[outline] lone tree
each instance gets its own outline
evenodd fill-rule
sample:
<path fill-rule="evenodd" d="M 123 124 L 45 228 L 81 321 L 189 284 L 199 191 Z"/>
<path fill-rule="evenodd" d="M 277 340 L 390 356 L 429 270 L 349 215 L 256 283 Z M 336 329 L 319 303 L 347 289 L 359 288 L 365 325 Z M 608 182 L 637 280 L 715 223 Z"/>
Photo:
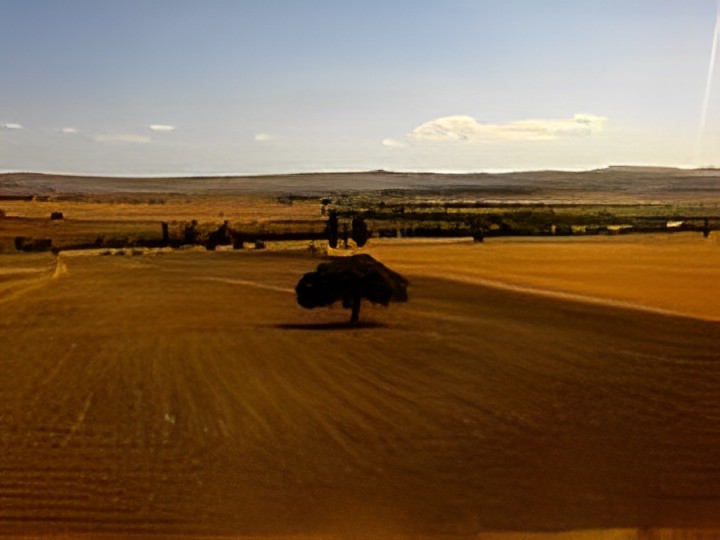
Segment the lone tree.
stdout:
<path fill-rule="evenodd" d="M 198 223 L 197 220 L 193 220 L 188 224 L 187 222 L 184 227 L 184 244 L 197 244 L 198 234 L 197 227 Z"/>
<path fill-rule="evenodd" d="M 326 231 L 328 238 L 329 247 L 334 249 L 337 248 L 338 240 L 338 219 L 337 212 L 332 209 L 329 213 L 327 226 Z"/>
<path fill-rule="evenodd" d="M 206 248 L 210 250 L 215 250 L 218 245 L 229 245 L 233 244 L 233 238 L 230 229 L 228 220 L 225 220 L 223 224 L 215 231 L 210 234 L 206 243 Z"/>
<path fill-rule="evenodd" d="M 363 247 L 367 242 L 370 236 L 370 232 L 364 219 L 360 216 L 357 216 L 352 219 L 351 227 L 352 225 L 351 237 L 359 248 Z"/>
<path fill-rule="evenodd" d="M 386 306 L 392 301 L 407 302 L 407 280 L 367 254 L 360 254 L 352 256 L 340 258 L 318 265 L 316 272 L 306 273 L 299 281 L 296 287 L 297 301 L 303 307 L 309 309 L 328 306 L 341 299 L 344 308 L 352 310 L 350 323 L 358 323 L 362 298 Z"/>

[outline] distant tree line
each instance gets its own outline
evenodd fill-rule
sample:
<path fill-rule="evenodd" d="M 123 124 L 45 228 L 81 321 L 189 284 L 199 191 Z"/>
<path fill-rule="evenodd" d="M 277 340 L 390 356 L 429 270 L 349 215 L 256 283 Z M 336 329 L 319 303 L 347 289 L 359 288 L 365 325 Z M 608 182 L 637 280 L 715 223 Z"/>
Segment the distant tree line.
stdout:
<path fill-rule="evenodd" d="M 657 232 L 696 231 L 708 236 L 720 227 L 720 216 L 679 215 L 671 211 L 661 212 L 651 208 L 646 215 L 628 215 L 626 208 L 615 214 L 600 207 L 592 212 L 582 205 L 575 211 L 568 206 L 557 207 L 534 205 L 489 211 L 476 211 L 476 204 L 447 204 L 443 207 L 428 203 L 385 204 L 382 200 L 367 208 L 361 208 L 346 196 L 338 198 L 321 198 L 321 218 L 310 220 L 292 220 L 255 223 L 201 223 L 196 220 L 147 223 L 148 228 L 139 230 L 121 222 L 112 225 L 111 232 L 93 235 L 93 230 L 64 234 L 66 218 L 62 211 L 54 211 L 48 216 L 50 220 L 59 222 L 48 233 L 53 238 L 22 235 L 15 237 L 14 248 L 20 251 L 37 251 L 70 249 L 144 247 L 199 245 L 213 251 L 222 245 L 238 249 L 246 247 L 264 248 L 266 242 L 294 240 L 326 241 L 331 248 L 356 246 L 362 249 L 371 238 L 449 238 L 470 237 L 481 243 L 486 237 L 511 236 L 622 234 L 633 232 Z M 300 197 L 286 196 L 278 202 L 289 204 Z M 631 206 L 639 211 L 649 207 L 641 205 Z M 25 220 L 5 216 L 4 220 Z M 76 230 L 79 222 L 73 222 Z"/>

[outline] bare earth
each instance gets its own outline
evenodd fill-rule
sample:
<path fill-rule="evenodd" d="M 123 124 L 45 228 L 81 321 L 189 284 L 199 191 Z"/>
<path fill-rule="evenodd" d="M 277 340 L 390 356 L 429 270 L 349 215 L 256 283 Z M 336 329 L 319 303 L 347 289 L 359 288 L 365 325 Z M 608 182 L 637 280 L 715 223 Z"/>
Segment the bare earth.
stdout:
<path fill-rule="evenodd" d="M 635 539 L 717 538 L 720 525 L 720 314 L 717 291 L 720 247 L 715 234 L 705 241 L 699 235 L 473 243 L 373 243 L 368 251 L 411 279 L 410 303 L 387 308 L 366 306 L 361 316 L 374 324 L 352 329 L 336 324 L 349 316 L 342 308 L 307 312 L 295 304 L 293 289 L 298 278 L 319 262 L 301 253 L 177 252 L 134 256 L 2 255 L 0 268 L 0 535 L 118 537 L 130 535 L 327 538 Z"/>

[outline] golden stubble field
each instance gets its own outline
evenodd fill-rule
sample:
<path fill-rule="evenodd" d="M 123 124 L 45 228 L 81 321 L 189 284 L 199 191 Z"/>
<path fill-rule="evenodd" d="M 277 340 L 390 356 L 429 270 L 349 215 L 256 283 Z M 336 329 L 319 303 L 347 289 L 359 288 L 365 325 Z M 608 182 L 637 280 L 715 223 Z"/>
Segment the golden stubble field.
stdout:
<path fill-rule="evenodd" d="M 223 219 L 238 222 L 248 222 L 275 219 L 316 219 L 320 217 L 320 206 L 319 199 L 305 200 L 296 200 L 289 204 L 279 203 L 276 198 L 266 194 L 203 194 L 145 193 L 122 196 L 118 194 L 98 196 L 94 198 L 88 195 L 79 196 L 69 199 L 60 199 L 43 201 L 33 200 L 10 200 L 2 201 L 2 208 L 8 217 L 48 218 L 52 212 L 62 211 L 66 219 L 85 221 L 110 220 L 124 222 L 141 221 L 154 221 L 193 220 L 222 223 Z"/>
<path fill-rule="evenodd" d="M 349 316 L 342 308 L 306 312 L 295 304 L 293 288 L 298 278 L 319 262 L 301 252 L 147 252 L 140 256 L 60 255 L 2 255 L 0 267 L 0 535 L 221 535 L 237 537 L 388 537 L 541 538 L 527 533 L 502 534 L 497 531 L 601 530 L 582 538 L 711 538 L 720 523 L 720 385 L 716 239 L 684 235 L 556 242 L 374 243 L 368 251 L 410 278 L 410 303 L 383 308 L 366 306 L 360 316 L 373 324 L 350 329 L 336 324 Z"/>
<path fill-rule="evenodd" d="M 720 235 L 714 233 L 707 239 L 696 233 L 527 238 L 498 238 L 474 247 L 469 242 L 445 241 L 408 242 L 388 240 L 368 245 L 368 251 L 404 271 L 475 284 L 591 302 L 611 303 L 661 312 L 687 315 L 712 320 L 720 320 Z"/>

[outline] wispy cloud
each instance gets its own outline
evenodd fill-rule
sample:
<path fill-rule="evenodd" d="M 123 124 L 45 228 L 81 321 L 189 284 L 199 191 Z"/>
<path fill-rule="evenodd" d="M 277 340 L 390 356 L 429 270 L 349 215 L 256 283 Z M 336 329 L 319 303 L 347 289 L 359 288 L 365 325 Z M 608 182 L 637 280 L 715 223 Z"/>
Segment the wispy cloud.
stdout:
<path fill-rule="evenodd" d="M 387 138 L 382 141 L 382 144 L 385 146 L 395 148 L 405 148 L 409 146 L 408 142 L 404 140 L 400 139 L 392 138 Z"/>
<path fill-rule="evenodd" d="M 103 134 L 92 137 L 96 142 L 106 144 L 145 144 L 151 142 L 151 138 L 147 135 L 129 134 Z"/>
<path fill-rule="evenodd" d="M 78 132 L 79 131 L 75 128 L 71 127 L 66 127 L 61 129 L 61 133 L 66 134 L 77 134 Z"/>
<path fill-rule="evenodd" d="M 267 142 L 272 141 L 277 139 L 277 137 L 273 135 L 266 133 L 259 133 L 254 136 L 254 140 L 258 142 Z"/>
<path fill-rule="evenodd" d="M 147 127 L 152 131 L 157 132 L 170 132 L 175 131 L 176 127 L 171 125 L 157 124 L 153 124 Z"/>
<path fill-rule="evenodd" d="M 2 127 L 6 129 L 16 130 L 23 129 L 22 125 L 18 123 L 6 123 L 2 124 Z"/>
<path fill-rule="evenodd" d="M 382 144 L 393 147 L 401 147 L 413 142 L 455 142 L 480 144 L 501 141 L 547 141 L 565 137 L 587 136 L 602 130 L 608 118 L 600 116 L 585 114 L 577 114 L 570 118 L 548 119 L 529 119 L 500 124 L 478 122 L 474 117 L 461 115 L 437 118 L 419 126 L 403 138 L 385 139 Z"/>

